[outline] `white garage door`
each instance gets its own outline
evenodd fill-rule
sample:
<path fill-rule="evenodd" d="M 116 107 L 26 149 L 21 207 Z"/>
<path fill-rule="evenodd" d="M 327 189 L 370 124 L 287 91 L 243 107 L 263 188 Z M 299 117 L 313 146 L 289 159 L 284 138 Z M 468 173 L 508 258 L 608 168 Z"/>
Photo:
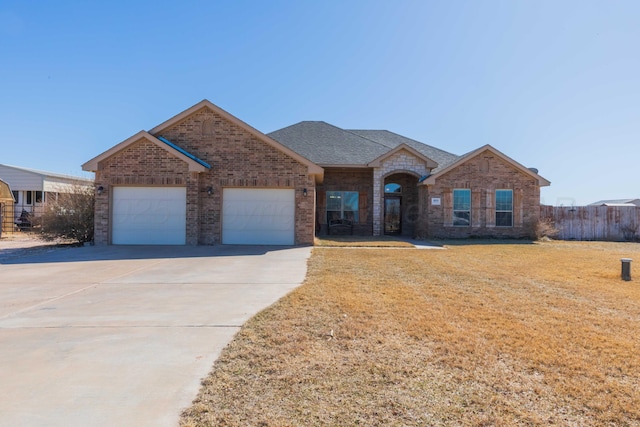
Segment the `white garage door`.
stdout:
<path fill-rule="evenodd" d="M 112 232 L 112 244 L 184 245 L 186 241 L 186 188 L 182 187 L 113 187 Z"/>
<path fill-rule="evenodd" d="M 295 217 L 295 194 L 293 189 L 223 189 L 222 243 L 227 244 L 254 244 L 277 245 L 294 245 Z"/>

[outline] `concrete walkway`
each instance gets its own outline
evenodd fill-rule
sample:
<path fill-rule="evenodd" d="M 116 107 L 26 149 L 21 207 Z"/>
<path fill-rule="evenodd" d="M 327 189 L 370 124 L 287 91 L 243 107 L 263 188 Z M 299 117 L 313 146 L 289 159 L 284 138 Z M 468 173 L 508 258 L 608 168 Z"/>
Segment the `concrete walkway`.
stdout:
<path fill-rule="evenodd" d="M 202 378 L 208 374 L 215 359 L 245 321 L 299 285 L 304 279 L 310 248 L 216 246 L 212 247 L 96 247 L 64 248 L 38 252 L 32 256 L 0 258 L 0 426 L 177 426 L 180 413 L 196 396 Z"/>

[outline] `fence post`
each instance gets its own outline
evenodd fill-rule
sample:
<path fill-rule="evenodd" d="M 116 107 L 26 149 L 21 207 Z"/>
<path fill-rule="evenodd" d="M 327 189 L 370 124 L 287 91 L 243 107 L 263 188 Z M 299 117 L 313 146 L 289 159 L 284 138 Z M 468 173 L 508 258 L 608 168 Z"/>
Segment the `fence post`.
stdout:
<path fill-rule="evenodd" d="M 631 280 L 631 265 L 632 259 L 627 258 L 623 258 L 621 259 L 622 267 L 622 271 L 621 276 L 622 280 L 629 281 Z"/>

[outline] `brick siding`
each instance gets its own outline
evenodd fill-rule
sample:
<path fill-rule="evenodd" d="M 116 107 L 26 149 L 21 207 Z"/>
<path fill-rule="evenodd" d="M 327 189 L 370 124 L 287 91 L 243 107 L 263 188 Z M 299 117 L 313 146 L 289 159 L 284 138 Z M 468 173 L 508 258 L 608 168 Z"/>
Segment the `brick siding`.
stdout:
<path fill-rule="evenodd" d="M 109 205 L 114 186 L 178 186 L 187 188 L 187 201 L 191 201 L 188 194 L 192 194 L 197 186 L 197 176 L 189 172 L 187 163 L 171 155 L 167 151 L 142 137 L 140 141 L 133 143 L 115 155 L 100 162 L 95 178 L 96 187 L 101 186 L 105 189 L 102 194 L 96 195 L 95 216 L 95 244 L 110 244 L 110 209 Z M 187 206 L 187 219 L 192 207 Z"/>
<path fill-rule="evenodd" d="M 211 169 L 202 173 L 189 172 L 185 162 L 175 157 L 165 150 L 146 140 L 133 144 L 100 163 L 95 185 L 108 188 L 114 185 L 162 185 L 187 186 L 187 245 L 199 244 L 208 245 L 221 243 L 222 229 L 221 219 L 222 199 L 222 189 L 235 187 L 272 188 L 289 188 L 295 190 L 295 244 L 312 244 L 314 235 L 315 181 L 309 176 L 307 167 L 240 127 L 204 107 L 188 117 L 164 130 L 156 136 L 162 136 L 211 165 Z M 96 204 L 96 244 L 109 243 L 109 191 L 105 191 L 102 196 L 98 196 Z M 214 190 L 211 196 L 207 192 L 208 186 Z M 302 195 L 306 187 L 308 196 Z"/>
<path fill-rule="evenodd" d="M 484 151 L 466 162 L 438 178 L 435 184 L 421 189 L 420 196 L 426 219 L 425 228 L 422 232 L 424 237 L 447 238 L 490 237 L 522 238 L 529 236 L 531 224 L 537 222 L 540 209 L 540 190 L 536 179 L 530 176 L 488 151 Z M 466 189 L 471 189 L 471 226 L 452 226 L 453 199 L 452 194 L 454 189 Z M 495 191 L 499 189 L 513 189 L 513 227 L 495 227 Z M 441 206 L 433 206 L 432 198 L 440 198 Z"/>
<path fill-rule="evenodd" d="M 373 189 L 372 187 L 373 175 L 372 169 L 366 168 L 342 169 L 344 168 L 325 168 L 325 173 L 323 183 L 317 186 L 318 195 L 317 216 L 317 222 L 320 234 L 327 234 L 326 198 L 325 197 L 327 191 L 353 191 L 358 192 L 360 196 L 359 200 L 360 220 L 358 224 L 354 224 L 353 229 L 353 234 L 358 235 L 372 235 L 373 215 Z"/>

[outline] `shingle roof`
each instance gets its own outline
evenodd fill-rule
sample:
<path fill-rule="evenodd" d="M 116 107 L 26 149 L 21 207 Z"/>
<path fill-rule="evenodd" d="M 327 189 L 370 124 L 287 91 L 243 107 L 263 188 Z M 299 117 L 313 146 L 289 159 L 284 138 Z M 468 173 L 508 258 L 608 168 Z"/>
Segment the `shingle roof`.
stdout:
<path fill-rule="evenodd" d="M 321 121 L 304 121 L 268 134 L 268 136 L 319 165 L 339 165 L 360 166 L 364 165 L 388 151 L 388 147 Z"/>
<path fill-rule="evenodd" d="M 405 144 L 415 149 L 427 157 L 438 163 L 438 167 L 432 171 L 434 173 L 454 162 L 461 157 L 456 155 L 426 144 L 386 130 L 348 130 L 351 132 L 382 144 L 390 148 L 394 148 L 399 145 Z"/>
<path fill-rule="evenodd" d="M 317 164 L 324 166 L 364 166 L 398 146 L 402 144 L 406 144 L 439 164 L 438 170 L 456 160 L 458 156 L 388 131 L 382 130 L 345 130 L 321 121 L 304 121 L 273 132 L 267 135 Z"/>

